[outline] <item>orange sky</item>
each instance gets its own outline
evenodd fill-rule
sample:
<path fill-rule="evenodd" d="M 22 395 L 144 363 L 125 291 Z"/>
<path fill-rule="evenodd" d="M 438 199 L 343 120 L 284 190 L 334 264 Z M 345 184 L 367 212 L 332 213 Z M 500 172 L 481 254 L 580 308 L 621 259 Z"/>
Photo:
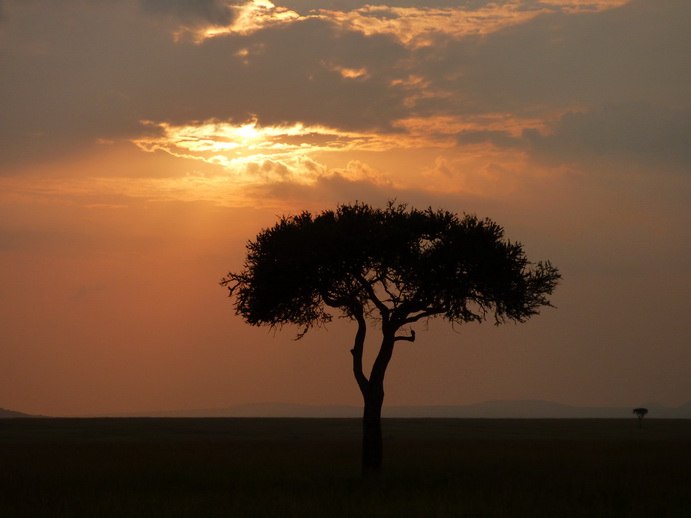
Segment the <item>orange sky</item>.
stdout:
<path fill-rule="evenodd" d="M 552 308 L 522 326 L 469 325 L 455 332 L 440 321 L 419 329 L 418 341 L 399 345 L 387 376 L 387 406 L 464 404 L 499 399 L 541 399 L 570 404 L 607 406 L 678 405 L 691 400 L 690 248 L 691 122 L 690 3 L 670 0 L 401 1 L 373 6 L 355 1 L 124 0 L 120 2 L 3 0 L 0 9 L 0 408 L 52 415 L 78 415 L 226 407 L 234 404 L 276 401 L 313 404 L 361 404 L 349 361 L 353 329 L 341 320 L 296 342 L 294 328 L 275 333 L 242 324 L 217 281 L 241 267 L 245 243 L 282 214 L 324 209 L 358 200 L 382 206 L 390 199 L 490 217 L 505 227 L 509 238 L 523 242 L 531 260 L 550 259 L 564 274 Z"/>

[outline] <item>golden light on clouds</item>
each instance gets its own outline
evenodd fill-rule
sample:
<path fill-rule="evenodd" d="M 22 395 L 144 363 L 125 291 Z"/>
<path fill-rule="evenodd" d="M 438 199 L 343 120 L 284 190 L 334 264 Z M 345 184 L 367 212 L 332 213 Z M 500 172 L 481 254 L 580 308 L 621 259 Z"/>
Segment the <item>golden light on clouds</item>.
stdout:
<path fill-rule="evenodd" d="M 78 178 L 37 178 L 31 181 L 8 178 L 2 180 L 3 199 L 61 200 L 65 203 L 87 206 L 123 207 L 130 203 L 172 201 L 205 201 L 221 206 L 250 206 L 258 204 L 256 190 L 276 185 L 315 186 L 321 181 L 335 178 L 401 189 L 419 189 L 430 192 L 455 192 L 508 194 L 518 186 L 526 168 L 526 158 L 520 151 L 495 149 L 491 143 L 480 142 L 459 146 L 458 135 L 464 132 L 500 131 L 517 138 L 526 128 L 547 132 L 543 119 L 523 119 L 501 113 L 459 117 L 450 116 L 412 117 L 393 122 L 396 131 L 391 133 L 347 131 L 297 122 L 287 125 L 263 125 L 255 118 L 239 123 L 208 121 L 183 125 L 147 121 L 148 135 L 132 141 L 142 150 L 151 153 L 158 151 L 175 158 L 186 159 L 190 163 L 186 173 L 156 178 L 138 178 L 94 175 Z M 373 153 L 392 166 L 381 170 L 356 157 L 363 152 Z M 426 166 L 416 172 L 395 157 L 404 151 Z M 89 164 L 78 164 L 79 169 L 92 169 Z"/>
<path fill-rule="evenodd" d="M 519 0 L 504 4 L 492 3 L 474 10 L 466 7 L 448 8 L 394 7 L 369 5 L 347 12 L 320 10 L 319 16 L 333 21 L 344 27 L 361 32 L 366 35 L 387 34 L 392 36 L 405 46 L 416 48 L 433 45 L 440 35 L 456 39 L 477 35 L 485 35 L 514 25 L 523 23 L 541 14 L 554 11 L 546 6 L 558 7 L 566 12 L 592 12 L 619 6 L 630 0 L 606 0 L 597 2 L 592 0 L 556 0 L 541 2 L 541 8 L 532 8 Z"/>
<path fill-rule="evenodd" d="M 177 201 L 206 201 L 215 205 L 237 207 L 262 205 L 256 194 L 274 185 L 315 186 L 322 181 L 338 178 L 351 182 L 367 182 L 370 186 L 400 189 L 417 189 L 428 192 L 464 192 L 479 195 L 506 195 L 515 191 L 526 176 L 543 173 L 530 168 L 524 152 L 517 149 L 500 149 L 486 141 L 459 143 L 459 136 L 467 132 L 499 132 L 518 139 L 528 128 L 549 135 L 549 121 L 558 120 L 563 112 L 556 111 L 543 118 L 522 118 L 506 113 L 487 113 L 460 117 L 448 115 L 403 118 L 392 122 L 393 132 L 351 131 L 300 122 L 281 125 L 264 125 L 256 118 L 236 123 L 213 120 L 177 125 L 164 122 L 143 121 L 147 134 L 132 141 L 140 150 L 150 153 L 159 152 L 188 164 L 163 177 L 153 178 L 120 177 L 112 171 L 94 170 L 91 163 L 68 165 L 63 168 L 87 171 L 82 177 L 65 178 L 57 170 L 53 178 L 17 179 L 7 178 L 0 181 L 4 200 L 38 200 L 48 204 L 60 199 L 65 203 L 90 207 L 124 207 L 131 203 Z M 117 149 L 113 149 L 110 161 L 118 163 Z M 104 152 L 116 146 L 115 142 L 107 141 Z M 403 151 L 407 158 L 401 161 L 398 157 Z M 361 160 L 362 153 L 368 153 L 369 158 Z M 416 165 L 407 164 L 412 158 Z"/>
<path fill-rule="evenodd" d="M 368 77 L 369 73 L 365 67 L 357 68 L 348 68 L 336 65 L 326 65 L 326 67 L 340 74 L 342 78 L 347 79 L 359 79 Z"/>
<path fill-rule="evenodd" d="M 386 34 L 395 38 L 404 45 L 415 48 L 432 45 L 440 35 L 455 38 L 460 38 L 472 35 L 489 33 L 514 24 L 524 22 L 537 15 L 538 11 L 519 11 L 517 5 L 500 7 L 495 5 L 472 11 L 460 8 L 417 8 L 374 6 L 368 6 L 347 12 L 321 10 L 319 16 L 332 21 L 351 30 L 360 32 L 368 36 L 379 34 Z"/>
<path fill-rule="evenodd" d="M 546 5 L 557 6 L 561 8 L 566 12 L 572 13 L 577 12 L 597 12 L 622 6 L 630 2 L 632 0 L 542 0 L 542 4 Z"/>
<path fill-rule="evenodd" d="M 407 47 L 418 48 L 433 45 L 440 36 L 456 39 L 477 35 L 485 35 L 515 25 L 523 23 L 539 15 L 559 10 L 566 13 L 595 12 L 622 6 L 631 0 L 543 0 L 537 6 L 518 0 L 502 4 L 493 3 L 474 9 L 466 7 L 439 8 L 425 7 L 393 7 L 382 5 L 368 5 L 347 11 L 321 9 L 312 11 L 304 16 L 287 8 L 278 6 L 268 0 L 252 0 L 242 5 L 229 7 L 235 14 L 233 22 L 226 26 L 215 25 L 202 28 L 184 28 L 175 35 L 178 39 L 190 32 L 198 44 L 206 39 L 229 34 L 247 35 L 260 30 L 311 18 L 319 19 L 331 22 L 346 30 L 359 32 L 368 36 L 382 34 L 391 36 Z"/>
<path fill-rule="evenodd" d="M 297 122 L 291 125 L 275 126 L 260 125 L 257 120 L 238 124 L 213 121 L 184 125 L 175 125 L 145 121 L 145 125 L 159 130 L 157 135 L 144 137 L 133 141 L 144 151 L 162 150 L 179 157 L 201 160 L 227 167 L 250 162 L 259 162 L 267 158 L 280 159 L 303 157 L 310 154 L 358 150 L 363 151 L 385 151 L 397 148 L 406 148 L 424 146 L 445 146 L 443 142 L 428 138 L 421 132 L 409 132 L 405 134 L 387 134 L 376 132 L 361 132 L 341 130 L 322 126 L 312 126 Z M 415 125 L 415 121 L 401 121 L 401 125 L 411 130 Z"/>
<path fill-rule="evenodd" d="M 268 0 L 252 0 L 242 5 L 229 5 L 229 9 L 234 13 L 234 18 L 231 24 L 227 26 L 214 25 L 203 28 L 184 27 L 176 33 L 176 39 L 181 39 L 190 34 L 196 42 L 201 42 L 206 39 L 233 33 L 245 35 L 270 27 L 297 20 L 301 18 L 299 14 L 286 8 L 276 6 Z"/>
<path fill-rule="evenodd" d="M 135 144 L 145 151 L 161 150 L 178 157 L 200 160 L 210 163 L 229 167 L 239 163 L 257 162 L 269 158 L 280 159 L 301 157 L 323 153 L 351 151 L 355 150 L 381 152 L 400 149 L 435 148 L 449 148 L 457 145 L 456 136 L 464 131 L 503 131 L 512 136 L 519 136 L 524 129 L 534 129 L 547 132 L 546 120 L 542 118 L 527 119 L 504 113 L 463 116 L 461 117 L 449 116 L 414 117 L 393 121 L 392 126 L 403 131 L 392 133 L 383 133 L 379 131 L 350 131 L 296 122 L 290 125 L 261 125 L 257 119 L 241 123 L 213 121 L 177 125 L 161 122 L 143 121 L 144 125 L 155 130 L 155 134 L 134 140 Z M 551 117 L 557 119 L 562 112 L 555 112 Z"/>
<path fill-rule="evenodd" d="M 207 121 L 184 125 L 144 122 L 154 133 L 133 141 L 139 148 L 148 152 L 162 151 L 174 157 L 203 162 L 219 168 L 201 175 L 192 172 L 182 179 L 176 178 L 163 181 L 157 196 L 199 197 L 223 204 L 227 203 L 219 193 L 234 191 L 234 199 L 243 188 L 276 184 L 312 186 L 324 179 L 338 177 L 351 181 L 366 181 L 374 185 L 386 185 L 404 189 L 420 189 L 432 192 L 458 192 L 507 194 L 515 190 L 526 167 L 526 156 L 521 150 L 498 149 L 490 142 L 471 142 L 461 145 L 458 137 L 465 132 L 500 132 L 510 138 L 519 138 L 525 130 L 535 130 L 543 134 L 550 133 L 549 120 L 557 120 L 562 112 L 555 112 L 547 118 L 521 118 L 505 113 L 488 113 L 463 117 L 449 116 L 411 117 L 392 122 L 395 132 L 365 131 L 349 131 L 297 122 L 286 125 L 262 125 L 256 118 L 240 123 Z M 354 158 L 364 152 L 378 154 L 390 161 L 402 150 L 428 161 L 421 174 L 408 174 L 398 166 L 393 176 Z M 193 194 L 185 196 L 184 189 L 193 189 Z"/>

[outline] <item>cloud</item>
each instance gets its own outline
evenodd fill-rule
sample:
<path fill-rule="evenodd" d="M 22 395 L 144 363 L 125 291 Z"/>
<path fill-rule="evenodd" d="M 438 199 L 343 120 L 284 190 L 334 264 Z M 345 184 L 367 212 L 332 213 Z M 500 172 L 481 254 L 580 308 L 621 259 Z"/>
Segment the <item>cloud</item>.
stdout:
<path fill-rule="evenodd" d="M 447 5 L 405 6 L 406 2 L 397 2 L 395 6 L 381 5 L 369 5 L 353 6 L 349 9 L 325 9 L 315 3 L 307 14 L 301 14 L 289 8 L 278 6 L 268 0 L 250 0 L 243 4 L 231 7 L 236 13 L 232 23 L 228 23 L 223 27 L 198 28 L 193 30 L 197 41 L 229 34 L 248 34 L 281 24 L 287 24 L 306 19 L 321 19 L 335 24 L 343 30 L 360 32 L 367 36 L 386 35 L 394 38 L 401 44 L 410 48 L 428 47 L 447 38 L 457 39 L 475 35 L 485 35 L 513 25 L 523 23 L 541 14 L 553 12 L 575 13 L 584 12 L 597 12 L 622 5 L 629 0 L 549 0 L 538 2 L 480 2 L 459 6 L 452 3 Z"/>
<path fill-rule="evenodd" d="M 482 143 L 489 143 L 500 148 L 513 148 L 522 146 L 521 139 L 513 136 L 507 131 L 501 130 L 467 130 L 457 134 L 457 140 L 460 145 L 470 145 Z"/>
<path fill-rule="evenodd" d="M 142 10 L 146 13 L 154 15 L 172 15 L 176 17 L 183 23 L 188 23 L 197 24 L 205 22 L 215 25 L 227 25 L 232 23 L 235 17 L 235 13 L 230 3 L 225 0 L 139 0 Z"/>
<path fill-rule="evenodd" d="M 580 107 L 606 103 L 646 101 L 671 106 L 688 105 L 688 92 L 691 85 L 691 63 L 686 58 L 691 40 L 687 20 L 691 18 L 691 2 L 635 0 L 620 7 L 596 13 L 567 14 L 562 12 L 547 14 L 491 34 L 483 38 L 450 42 L 442 52 L 429 53 L 428 59 L 420 64 L 418 74 L 426 79 L 435 78 L 437 87 L 463 93 L 464 102 L 458 104 L 456 110 L 526 112 L 567 106 Z"/>
<path fill-rule="evenodd" d="M 543 135 L 537 131 L 526 131 L 522 137 L 530 144 L 532 152 L 538 156 L 561 162 L 572 160 L 577 161 L 589 156 L 613 156 L 634 161 L 644 160 L 654 163 L 668 165 L 677 165 L 687 170 L 691 162 L 691 109 L 674 109 L 643 103 L 609 104 L 600 109 L 584 112 L 569 112 L 558 121 L 552 134 Z"/>
<path fill-rule="evenodd" d="M 469 146 L 486 143 L 496 148 L 523 150 L 538 160 L 554 165 L 591 162 L 598 159 L 611 158 L 628 162 L 644 162 L 654 170 L 658 167 L 686 170 L 691 162 L 691 109 L 677 109 L 641 102 L 610 104 L 590 110 L 568 111 L 551 124 L 545 125 L 542 129 L 532 128 L 524 129 L 519 136 L 504 130 L 466 130 L 458 133 L 457 140 L 460 146 Z"/>
<path fill-rule="evenodd" d="M 384 174 L 371 166 L 358 160 L 349 161 L 345 169 L 338 169 L 334 170 L 334 176 L 337 176 L 351 182 L 366 182 L 383 187 L 392 185 L 392 181 Z"/>
<path fill-rule="evenodd" d="M 385 35 L 395 38 L 399 43 L 411 48 L 426 47 L 448 38 L 463 38 L 468 36 L 488 34 L 524 22 L 544 13 L 557 12 L 573 13 L 588 12 L 597 12 L 622 5 L 629 0 L 550 0 L 538 2 L 480 2 L 458 6 L 453 3 L 445 5 L 405 6 L 406 2 L 397 2 L 395 6 L 366 4 L 348 9 L 325 9 L 314 3 L 308 14 L 300 14 L 292 9 L 275 5 L 270 0 L 250 0 L 245 3 L 227 8 L 236 11 L 235 19 L 223 27 L 199 28 L 193 30 L 197 41 L 228 34 L 249 34 L 270 27 L 312 18 L 332 22 L 344 30 L 360 32 L 368 36 Z M 299 2 L 304 12 L 305 2 Z"/>
<path fill-rule="evenodd" d="M 156 67 L 146 62 L 157 54 L 155 30 L 136 16 L 137 12 L 129 2 L 92 2 L 66 0 L 59 3 L 40 1 L 7 3 L 7 16 L 2 28 L 3 36 L 0 40 L 3 73 L 0 77 L 0 111 L 3 115 L 0 124 L 0 156 L 4 174 L 12 165 L 43 160 L 54 160 L 94 146 L 98 139 L 120 139 L 139 130 L 138 121 L 131 116 L 139 96 L 133 86 L 134 82 L 147 78 Z"/>
<path fill-rule="evenodd" d="M 426 0 L 423 7 L 434 8 L 462 8 L 468 10 L 474 10 L 493 5 L 519 5 L 521 9 L 528 10 L 543 9 L 547 7 L 571 10 L 583 10 L 596 11 L 623 4 L 629 0 Z M 368 0 L 334 0 L 330 2 L 322 0 L 278 0 L 276 3 L 304 14 L 309 12 L 327 8 L 325 4 L 332 4 L 327 9 L 343 11 L 358 9 L 370 5 L 387 5 L 382 2 L 375 3 Z M 421 2 L 417 0 L 397 0 L 393 5 L 406 8 L 421 7 Z"/>
<path fill-rule="evenodd" d="M 143 150 L 151 152 L 161 150 L 177 157 L 198 160 L 226 167 L 267 159 L 286 159 L 303 157 L 314 153 L 378 152 L 409 148 L 430 147 L 447 147 L 453 143 L 448 139 L 458 125 L 440 118 L 428 120 L 405 119 L 395 122 L 395 127 L 404 130 L 381 134 L 374 131 L 350 131 L 322 126 L 310 126 L 299 122 L 273 126 L 259 123 L 258 119 L 254 118 L 244 123 L 223 122 L 219 120 L 201 121 L 190 124 L 177 126 L 162 122 L 143 121 L 143 125 L 149 130 L 147 135 L 132 141 Z"/>
<path fill-rule="evenodd" d="M 251 0 L 236 3 L 229 0 L 218 0 L 213 2 L 213 10 L 222 12 L 224 16 L 204 17 L 212 26 L 197 23 L 192 25 L 184 24 L 176 31 L 176 38 L 191 36 L 192 40 L 199 43 L 206 39 L 229 34 L 236 34 L 247 35 L 271 27 L 301 19 L 299 14 L 285 8 L 276 6 L 270 0 Z M 193 3 L 185 1 L 184 4 Z"/>

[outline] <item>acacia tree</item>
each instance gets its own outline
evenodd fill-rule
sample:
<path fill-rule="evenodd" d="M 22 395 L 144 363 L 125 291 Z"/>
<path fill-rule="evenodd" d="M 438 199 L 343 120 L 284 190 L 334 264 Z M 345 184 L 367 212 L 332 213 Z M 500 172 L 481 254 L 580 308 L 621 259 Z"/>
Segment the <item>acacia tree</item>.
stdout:
<path fill-rule="evenodd" d="M 508 321 L 523 322 L 549 303 L 547 296 L 553 292 L 560 278 L 559 271 L 548 262 L 529 263 L 520 243 L 505 241 L 503 228 L 490 220 L 443 211 L 410 209 L 405 205 L 390 202 L 384 210 L 360 203 L 348 204 L 313 215 L 308 212 L 281 218 L 275 226 L 263 230 L 248 245 L 243 271 L 228 274 L 221 282 L 234 298 L 236 311 L 248 324 L 278 328 L 288 323 L 299 325 L 299 339 L 312 328 L 322 326 L 338 314 L 356 322 L 357 328 L 351 353 L 354 376 L 364 401 L 362 464 L 364 472 L 378 471 L 381 466 L 383 451 L 381 423 L 385 374 L 397 342 L 414 342 L 416 337 L 412 324 L 439 316 L 455 324 L 485 321 L 489 316 L 498 324 Z M 368 376 L 363 368 L 363 354 L 368 324 L 373 324 L 381 332 L 381 344 Z"/>
<path fill-rule="evenodd" d="M 642 427 L 643 418 L 648 414 L 648 409 L 646 408 L 635 408 L 634 410 L 633 408 L 633 413 L 637 416 L 639 424 L 639 427 Z"/>

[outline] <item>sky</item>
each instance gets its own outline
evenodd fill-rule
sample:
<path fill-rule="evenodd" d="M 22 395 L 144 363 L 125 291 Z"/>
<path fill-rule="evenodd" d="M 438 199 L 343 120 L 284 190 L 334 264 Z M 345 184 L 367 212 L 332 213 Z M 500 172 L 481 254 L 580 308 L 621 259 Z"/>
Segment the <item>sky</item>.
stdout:
<path fill-rule="evenodd" d="M 216 408 L 245 403 L 362 404 L 349 357 L 355 326 L 341 319 L 296 341 L 297 328 L 274 331 L 242 323 L 219 280 L 242 267 L 246 243 L 282 215 L 325 210 L 356 200 L 384 207 L 388 200 L 491 218 L 505 228 L 508 239 L 521 242 L 530 260 L 552 260 L 564 277 L 549 307 L 523 325 L 470 324 L 453 329 L 440 319 L 416 325 L 417 341 L 398 344 L 387 374 L 385 405 L 459 405 L 495 400 L 544 400 L 579 406 L 681 405 L 691 400 L 691 33 L 691 1 L 679 0 L 385 0 L 371 4 L 355 0 L 0 0 L 0 407 L 30 413 L 60 416 Z M 369 333 L 366 361 L 377 347 L 376 333 Z"/>

